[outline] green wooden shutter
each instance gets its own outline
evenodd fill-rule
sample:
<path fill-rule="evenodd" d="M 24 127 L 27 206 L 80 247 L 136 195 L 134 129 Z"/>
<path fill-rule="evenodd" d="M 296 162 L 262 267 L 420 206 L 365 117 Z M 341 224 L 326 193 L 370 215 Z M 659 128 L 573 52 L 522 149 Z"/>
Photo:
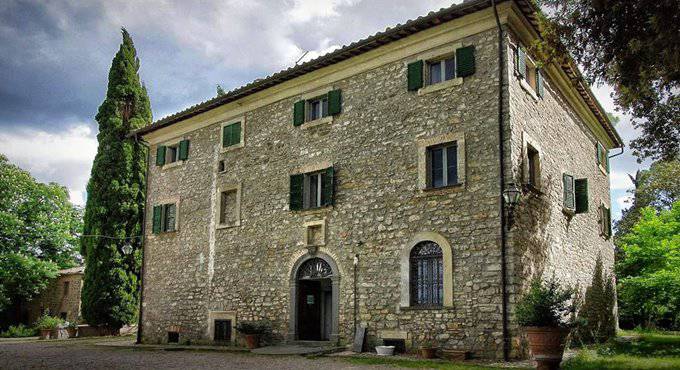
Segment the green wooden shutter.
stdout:
<path fill-rule="evenodd" d="M 605 226 L 606 234 L 607 238 L 611 237 L 612 233 L 611 226 L 611 211 L 609 208 L 605 208 L 606 222 Z"/>
<path fill-rule="evenodd" d="M 597 143 L 596 144 L 596 148 L 597 164 L 599 165 L 603 164 L 603 161 L 601 148 L 601 144 L 599 142 Z"/>
<path fill-rule="evenodd" d="M 610 173 L 610 159 L 607 152 L 605 150 L 605 154 L 606 160 L 605 158 L 606 164 L 606 172 L 609 173 Z"/>
<path fill-rule="evenodd" d="M 227 126 L 223 126 L 222 129 L 222 147 L 225 148 L 231 145 L 231 125 Z"/>
<path fill-rule="evenodd" d="M 299 126 L 303 124 L 305 116 L 304 112 L 305 106 L 305 102 L 306 101 L 302 100 L 295 103 L 294 104 L 294 115 L 293 122 L 294 126 Z"/>
<path fill-rule="evenodd" d="M 241 141 L 241 122 L 238 122 L 231 125 L 231 134 L 230 145 L 235 145 L 240 143 Z"/>
<path fill-rule="evenodd" d="M 322 177 L 323 181 L 322 186 L 322 206 L 334 205 L 334 167 L 330 167 L 325 170 Z"/>
<path fill-rule="evenodd" d="M 304 184 L 304 174 L 296 174 L 290 176 L 290 210 L 299 210 L 303 208 Z"/>
<path fill-rule="evenodd" d="M 567 174 L 563 174 L 564 208 L 573 210 L 575 206 L 574 201 L 574 181 L 573 176 Z"/>
<path fill-rule="evenodd" d="M 189 140 L 182 140 L 179 145 L 179 160 L 186 160 L 188 159 L 189 149 Z"/>
<path fill-rule="evenodd" d="M 162 222 L 162 210 L 163 206 L 159 205 L 153 207 L 152 233 L 157 234 L 161 232 Z"/>
<path fill-rule="evenodd" d="M 162 145 L 157 147 L 156 156 L 156 164 L 157 166 L 161 166 L 165 164 L 166 148 L 167 147 Z"/>
<path fill-rule="evenodd" d="M 421 60 L 408 64 L 407 69 L 407 77 L 408 91 L 415 91 L 419 89 L 423 86 L 423 62 L 424 61 Z"/>
<path fill-rule="evenodd" d="M 544 78 L 543 78 L 541 69 L 537 68 L 536 71 L 537 94 L 540 98 L 544 96 Z"/>
<path fill-rule="evenodd" d="M 342 107 L 342 95 L 340 89 L 336 89 L 328 92 L 328 115 L 332 116 L 341 113 Z"/>
<path fill-rule="evenodd" d="M 464 77 L 472 75 L 475 73 L 475 67 L 474 46 L 471 45 L 466 47 L 460 48 L 456 50 L 456 77 Z"/>
<path fill-rule="evenodd" d="M 521 46 L 517 48 L 517 54 L 516 52 L 517 57 L 516 64 L 517 68 L 517 72 L 522 79 L 526 78 L 525 77 L 526 69 L 526 55 L 524 50 Z"/>
<path fill-rule="evenodd" d="M 575 189 L 575 211 L 577 214 L 584 213 L 588 212 L 588 186 L 587 179 L 576 179 L 574 183 Z"/>

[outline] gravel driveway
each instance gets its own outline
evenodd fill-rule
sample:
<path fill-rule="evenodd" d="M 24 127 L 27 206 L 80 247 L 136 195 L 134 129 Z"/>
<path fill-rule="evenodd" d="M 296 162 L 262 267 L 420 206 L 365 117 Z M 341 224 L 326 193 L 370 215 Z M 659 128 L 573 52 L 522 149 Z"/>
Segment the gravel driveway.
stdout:
<path fill-rule="evenodd" d="M 135 349 L 98 346 L 91 340 L 71 340 L 67 341 L 30 341 L 20 342 L 0 341 L 0 369 L 97 369 L 101 368 L 116 369 L 251 369 L 277 370 L 282 369 L 301 370 L 324 369 L 369 369 L 373 370 L 394 369 L 394 367 L 372 366 L 362 366 L 354 365 L 341 359 L 324 357 L 311 359 L 299 356 L 275 356 L 255 355 L 248 353 L 183 351 L 174 351 Z"/>

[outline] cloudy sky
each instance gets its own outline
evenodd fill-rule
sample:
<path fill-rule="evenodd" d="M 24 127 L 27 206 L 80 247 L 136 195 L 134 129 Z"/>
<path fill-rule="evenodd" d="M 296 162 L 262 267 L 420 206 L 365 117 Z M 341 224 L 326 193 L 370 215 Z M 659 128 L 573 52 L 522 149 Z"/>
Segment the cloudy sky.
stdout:
<path fill-rule="evenodd" d="M 41 181 L 55 181 L 69 187 L 73 203 L 83 205 L 92 160 L 97 149 L 95 113 L 105 94 L 108 69 L 120 42 L 120 26 L 126 27 L 133 37 L 141 62 L 140 74 L 148 89 L 155 120 L 214 96 L 217 82 L 229 90 L 292 65 L 307 50 L 305 61 L 390 26 L 451 4 L 451 0 L 222 0 L 186 1 L 61 0 L 39 1 L 1 0 L 0 5 L 0 152 Z M 625 173 L 634 173 L 638 166 L 633 158 L 627 153 L 612 160 L 612 196 L 614 212 L 618 215 L 630 184 Z M 607 111 L 614 111 L 609 88 L 604 86 L 594 89 Z M 627 142 L 635 135 L 627 117 L 622 116 L 618 129 Z"/>

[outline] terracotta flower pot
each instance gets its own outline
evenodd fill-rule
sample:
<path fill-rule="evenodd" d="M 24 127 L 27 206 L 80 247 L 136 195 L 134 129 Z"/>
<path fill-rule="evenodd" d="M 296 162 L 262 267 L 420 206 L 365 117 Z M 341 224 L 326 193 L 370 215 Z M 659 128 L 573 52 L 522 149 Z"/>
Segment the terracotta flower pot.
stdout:
<path fill-rule="evenodd" d="M 571 329 L 552 327 L 525 327 L 524 329 L 528 337 L 529 345 L 532 356 L 537 363 L 537 370 L 549 370 L 558 369 L 561 362 L 564 350 L 566 338 Z"/>
<path fill-rule="evenodd" d="M 69 338 L 76 338 L 78 330 L 77 328 L 68 327 L 67 330 Z"/>
<path fill-rule="evenodd" d="M 51 331 L 51 329 L 40 329 L 40 339 L 50 339 Z"/>
<path fill-rule="evenodd" d="M 442 356 L 447 359 L 451 361 L 460 361 L 469 360 L 472 356 L 471 352 L 462 350 L 444 349 L 442 349 Z"/>
<path fill-rule="evenodd" d="M 421 357 L 428 359 L 431 359 L 436 357 L 437 348 L 433 347 L 420 347 L 420 353 Z"/>
<path fill-rule="evenodd" d="M 255 334 L 246 334 L 245 337 L 248 350 L 249 349 L 254 349 L 259 347 L 259 335 Z"/>

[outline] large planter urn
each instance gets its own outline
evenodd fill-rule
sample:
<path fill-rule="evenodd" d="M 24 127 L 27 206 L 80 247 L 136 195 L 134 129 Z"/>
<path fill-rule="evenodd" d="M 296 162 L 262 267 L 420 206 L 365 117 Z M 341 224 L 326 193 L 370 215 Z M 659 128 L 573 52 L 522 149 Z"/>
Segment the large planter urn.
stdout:
<path fill-rule="evenodd" d="M 246 344 L 248 349 L 254 349 L 259 347 L 259 335 L 255 334 L 245 334 Z"/>
<path fill-rule="evenodd" d="M 560 364 L 562 360 L 566 339 L 570 331 L 568 328 L 550 327 L 525 327 L 524 329 L 527 335 L 532 358 L 537 362 L 537 370 L 555 370 L 560 368 Z"/>
<path fill-rule="evenodd" d="M 425 358 L 426 359 L 432 359 L 436 357 L 437 349 L 436 347 L 426 346 L 421 346 L 419 350 L 420 352 L 421 357 Z"/>

